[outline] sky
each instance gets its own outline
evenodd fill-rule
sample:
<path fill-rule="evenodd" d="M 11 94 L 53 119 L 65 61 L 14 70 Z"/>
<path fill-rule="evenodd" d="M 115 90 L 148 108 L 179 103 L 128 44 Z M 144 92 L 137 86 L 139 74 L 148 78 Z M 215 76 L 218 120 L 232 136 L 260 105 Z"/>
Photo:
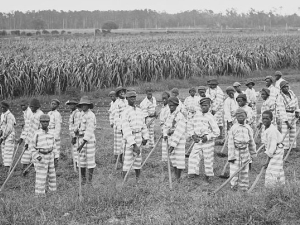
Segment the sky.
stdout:
<path fill-rule="evenodd" d="M 70 10 L 74 11 L 85 10 L 93 11 L 94 10 L 99 10 L 103 11 L 108 10 L 123 10 L 146 9 L 152 9 L 160 12 L 164 11 L 168 13 L 176 13 L 181 11 L 192 10 L 194 9 L 199 10 L 210 9 L 217 13 L 222 12 L 226 12 L 226 9 L 234 8 L 239 12 L 248 12 L 250 8 L 257 10 L 262 10 L 268 12 L 276 8 L 276 12 L 283 15 L 296 13 L 300 15 L 300 0 L 0 0 L 0 12 L 22 11 L 35 10 L 46 10 L 51 9 L 67 11 Z"/>

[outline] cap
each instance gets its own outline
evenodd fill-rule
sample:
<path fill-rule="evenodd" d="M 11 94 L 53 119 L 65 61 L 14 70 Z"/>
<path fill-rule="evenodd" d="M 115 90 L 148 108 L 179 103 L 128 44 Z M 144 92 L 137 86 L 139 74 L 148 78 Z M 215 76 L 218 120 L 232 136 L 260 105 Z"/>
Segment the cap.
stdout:
<path fill-rule="evenodd" d="M 32 99 L 30 103 L 30 107 L 35 107 L 40 108 L 41 106 L 39 100 L 34 98 L 35 99 Z"/>
<path fill-rule="evenodd" d="M 200 105 L 206 102 L 207 102 L 211 103 L 211 99 L 207 97 L 203 97 L 205 98 L 202 98 L 199 102 Z"/>
<path fill-rule="evenodd" d="M 244 113 L 247 117 L 247 112 L 243 109 L 242 108 L 238 108 L 235 113 L 235 115 L 242 114 Z"/>
<path fill-rule="evenodd" d="M 247 81 L 245 85 L 247 86 L 252 83 L 253 86 L 255 86 L 255 85 L 254 81 L 248 81 L 248 83 Z"/>
<path fill-rule="evenodd" d="M 179 89 L 177 88 L 173 88 L 171 91 L 171 93 L 175 93 L 179 94 Z"/>
<path fill-rule="evenodd" d="M 189 89 L 189 92 L 193 91 L 196 92 L 196 89 L 193 87 Z"/>
<path fill-rule="evenodd" d="M 217 80 L 218 79 L 211 79 L 208 84 L 218 85 L 219 84 Z"/>
<path fill-rule="evenodd" d="M 247 101 L 247 97 L 246 94 L 240 94 L 236 97 L 236 101 L 238 98 L 241 98 L 245 100 L 246 101 Z"/>
<path fill-rule="evenodd" d="M 91 109 L 94 107 L 93 103 L 91 101 L 88 96 L 83 96 L 80 100 L 81 101 L 77 104 L 80 106 L 83 105 L 89 105 Z"/>
<path fill-rule="evenodd" d="M 238 82 L 234 82 L 233 85 L 233 87 L 241 86 L 242 85 Z"/>
<path fill-rule="evenodd" d="M 116 92 L 114 91 L 110 91 L 109 94 L 109 96 L 116 95 Z"/>
<path fill-rule="evenodd" d="M 273 83 L 273 77 L 271 76 L 266 76 L 265 81 L 268 79 L 270 79 Z"/>
<path fill-rule="evenodd" d="M 130 98 L 128 97 L 136 97 L 137 95 L 136 91 L 134 90 L 129 90 L 131 91 L 127 91 L 126 96 L 126 97 Z"/>
<path fill-rule="evenodd" d="M 51 102 L 56 102 L 59 106 L 60 103 L 61 102 L 57 99 L 52 99 Z"/>
<path fill-rule="evenodd" d="M 179 104 L 179 99 L 176 97 L 171 97 L 168 99 L 168 103 L 172 103 L 178 106 Z"/>
<path fill-rule="evenodd" d="M 274 75 L 277 76 L 282 76 L 282 72 L 280 71 L 276 71 Z"/>
<path fill-rule="evenodd" d="M 206 91 L 207 87 L 203 86 L 199 86 L 198 88 L 198 92 L 199 90 L 203 90 Z"/>
<path fill-rule="evenodd" d="M 42 114 L 40 117 L 40 121 L 50 121 L 50 116 L 46 114 Z"/>
<path fill-rule="evenodd" d="M 265 92 L 269 97 L 270 95 L 270 90 L 267 88 L 263 88 L 262 87 L 261 92 Z"/>
<path fill-rule="evenodd" d="M 118 92 L 122 91 L 122 90 L 126 92 L 126 88 L 125 88 L 121 86 L 117 87 L 115 91 L 115 92 L 117 96 Z"/>
<path fill-rule="evenodd" d="M 280 84 L 280 89 L 284 88 L 283 87 L 288 85 L 289 83 L 288 82 L 284 80 L 284 82 L 283 80 Z"/>
<path fill-rule="evenodd" d="M 230 86 L 229 85 L 226 89 L 226 92 L 230 92 L 231 91 L 235 92 L 235 91 L 234 87 Z"/>

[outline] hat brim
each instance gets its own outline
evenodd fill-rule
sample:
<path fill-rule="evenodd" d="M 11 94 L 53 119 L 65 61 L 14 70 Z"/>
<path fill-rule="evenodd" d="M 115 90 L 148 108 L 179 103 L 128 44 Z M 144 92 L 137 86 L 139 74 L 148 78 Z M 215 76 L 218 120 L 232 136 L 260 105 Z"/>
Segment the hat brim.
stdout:
<path fill-rule="evenodd" d="M 89 105 L 91 110 L 92 109 L 94 108 L 94 104 L 92 103 L 86 103 L 82 102 L 84 103 L 79 103 L 76 105 L 80 106 L 85 105 Z"/>
<path fill-rule="evenodd" d="M 255 86 L 255 83 L 253 82 L 250 82 L 246 83 L 246 87 L 247 86 L 250 84 L 253 84 L 251 85 Z"/>
<path fill-rule="evenodd" d="M 116 96 L 120 91 L 122 91 L 126 92 L 127 89 L 125 88 L 121 88 L 123 89 L 117 89 L 115 92 Z"/>
<path fill-rule="evenodd" d="M 66 102 L 66 105 L 78 105 L 78 102 L 73 101 L 70 101 Z"/>

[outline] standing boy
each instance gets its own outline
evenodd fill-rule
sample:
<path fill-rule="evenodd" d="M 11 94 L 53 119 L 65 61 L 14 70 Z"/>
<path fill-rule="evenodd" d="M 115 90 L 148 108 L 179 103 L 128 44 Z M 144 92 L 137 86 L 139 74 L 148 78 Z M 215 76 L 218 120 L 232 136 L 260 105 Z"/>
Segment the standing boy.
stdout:
<path fill-rule="evenodd" d="M 134 163 L 132 168 L 135 170 L 136 176 L 137 182 L 141 173 L 140 169 L 142 161 L 141 145 L 145 145 L 149 139 L 149 135 L 148 130 L 144 121 L 144 115 L 141 109 L 135 105 L 136 101 L 136 90 L 129 90 L 127 94 L 128 107 L 124 111 L 122 117 L 123 136 L 126 143 L 123 167 L 123 176 L 124 178 L 132 163 Z M 134 160 L 135 155 L 136 159 Z"/>
<path fill-rule="evenodd" d="M 14 147 L 15 139 L 15 130 L 14 125 L 15 127 L 16 123 L 14 115 L 10 112 L 9 107 L 9 103 L 5 101 L 2 101 L 1 104 L 2 113 L 1 114 L 0 138 L 0 140 L 2 155 L 3 164 L 6 170 L 5 172 L 8 172 L 10 166 L 11 166 L 13 158 Z"/>
<path fill-rule="evenodd" d="M 283 159 L 284 151 L 282 141 L 282 135 L 272 123 L 273 117 L 273 113 L 270 111 L 264 111 L 262 114 L 262 122 L 265 127 L 265 130 L 262 135 L 262 139 L 265 146 L 265 152 L 268 158 L 265 164 L 266 171 L 265 178 L 265 187 L 269 188 L 274 187 L 279 184 L 280 185 L 285 185 L 285 177 L 283 167 Z"/>
<path fill-rule="evenodd" d="M 218 126 L 213 116 L 209 111 L 211 104 L 211 98 L 202 98 L 200 101 L 201 110 L 196 113 L 194 117 L 188 124 L 188 131 L 189 135 L 194 139 L 195 144 L 190 154 L 189 158 L 188 173 L 190 178 L 194 178 L 196 174 L 199 175 L 200 162 L 202 158 L 204 159 L 205 173 L 205 179 L 208 183 L 210 177 L 214 176 L 213 168 L 214 154 L 214 139 L 218 137 L 220 133 Z"/>
<path fill-rule="evenodd" d="M 78 104 L 82 109 L 82 113 L 79 125 L 75 132 L 78 137 L 78 143 L 79 145 L 77 150 L 78 152 L 78 162 L 80 159 L 80 166 L 82 177 L 82 182 L 84 183 L 88 180 L 89 184 L 92 182 L 93 172 L 96 165 L 95 160 L 96 142 L 95 133 L 96 123 L 96 119 L 95 114 L 90 110 L 93 109 L 93 104 L 87 96 L 83 96 Z M 86 169 L 88 173 L 88 177 L 86 177 Z M 79 163 L 76 164 L 79 165 Z"/>
<path fill-rule="evenodd" d="M 29 106 L 28 105 L 28 101 L 26 100 L 22 100 L 20 104 L 23 114 L 24 122 L 22 125 L 22 130 L 25 129 L 26 124 L 28 127 L 29 118 L 31 117 L 32 113 L 32 112 Z"/>
<path fill-rule="evenodd" d="M 187 97 L 184 102 L 184 106 L 187 114 L 187 122 L 193 118 L 197 111 L 200 111 L 199 100 L 201 99 L 197 96 L 195 96 L 196 92 L 196 90 L 193 86 L 193 88 L 190 88 L 189 92 L 190 96 Z"/>
<path fill-rule="evenodd" d="M 53 99 L 51 102 L 51 111 L 47 113 L 50 117 L 50 120 L 48 129 L 53 132 L 55 136 L 56 145 L 59 155 L 60 153 L 60 147 L 61 143 L 60 141 L 61 127 L 62 119 L 61 115 L 57 110 L 60 104 L 60 101 L 57 99 Z"/>
<path fill-rule="evenodd" d="M 170 97 L 168 100 L 169 110 L 170 108 L 170 114 L 166 121 L 164 126 L 163 131 L 164 140 L 168 142 L 169 149 L 168 150 L 170 154 L 170 158 L 172 165 L 174 168 L 175 175 L 178 181 L 180 180 L 182 170 L 185 169 L 185 148 L 186 140 L 185 136 L 186 128 L 186 120 L 184 116 L 178 108 L 179 106 L 179 99 L 176 97 Z"/>
<path fill-rule="evenodd" d="M 162 94 L 162 98 L 163 104 L 160 114 L 160 124 L 162 135 L 163 133 L 163 128 L 165 124 L 168 117 L 169 117 L 170 111 L 168 104 L 168 100 L 170 96 L 171 95 L 167 92 L 163 92 Z M 162 162 L 167 162 L 167 141 L 164 139 L 162 139 Z"/>
<path fill-rule="evenodd" d="M 230 162 L 230 176 L 243 166 L 243 164 L 252 159 L 252 157 L 257 157 L 256 149 L 256 145 L 254 141 L 253 135 L 253 131 L 249 125 L 245 123 L 247 116 L 246 111 L 240 108 L 236 112 L 237 123 L 235 123 L 229 131 L 228 136 L 228 162 Z M 231 180 L 231 186 L 234 190 L 238 187 L 243 191 L 247 190 L 249 186 L 249 175 L 248 177 L 249 169 L 249 164 L 240 171 L 240 173 Z"/>
<path fill-rule="evenodd" d="M 55 168 L 58 163 L 59 153 L 57 147 L 56 148 L 55 134 L 51 131 L 48 128 L 50 120 L 50 116 L 43 113 L 40 117 L 41 129 L 37 130 L 34 134 L 33 138 L 31 140 L 30 147 L 35 168 L 36 172 L 35 191 L 35 197 L 45 197 L 45 192 L 47 179 L 47 175 L 49 178 L 49 191 L 56 191 L 56 175 Z"/>
<path fill-rule="evenodd" d="M 232 87 L 230 86 L 226 88 L 226 92 L 228 96 L 225 101 L 224 104 L 224 120 L 227 126 L 227 131 L 230 130 L 230 129 L 235 121 L 235 113 L 239 106 L 238 105 L 235 98 L 234 99 L 235 89 Z"/>
<path fill-rule="evenodd" d="M 157 116 L 157 115 L 155 110 L 157 105 L 156 103 L 156 99 L 152 94 L 152 89 L 150 88 L 149 87 L 146 91 L 147 96 L 145 98 L 140 104 L 140 108 L 141 108 L 144 114 L 145 120 L 145 124 L 147 125 L 149 136 L 149 140 L 147 143 L 148 146 L 147 147 L 153 148 L 154 146 L 154 125 L 155 125 L 154 121 L 151 120 Z M 150 122 L 150 121 L 152 121 L 151 125 Z"/>
<path fill-rule="evenodd" d="M 252 110 L 253 122 L 252 127 L 256 127 L 257 108 L 256 105 L 257 101 L 256 92 L 254 88 L 252 87 L 256 84 L 252 81 L 250 81 L 246 83 L 247 89 L 246 88 L 245 93 L 247 98 L 248 106 L 253 109 Z"/>
<path fill-rule="evenodd" d="M 116 95 L 115 91 L 111 91 L 109 94 L 110 99 L 111 97 L 110 107 L 108 111 L 109 113 L 109 119 L 110 125 L 113 129 L 114 123 L 114 102 L 115 104 L 117 97 L 116 99 Z"/>
<path fill-rule="evenodd" d="M 247 118 L 246 119 L 246 123 L 251 127 L 253 123 L 253 115 L 252 117 L 253 112 L 251 108 L 247 105 L 247 98 L 245 94 L 239 94 L 236 99 L 237 102 L 239 106 L 239 108 L 243 109 L 246 113 Z"/>

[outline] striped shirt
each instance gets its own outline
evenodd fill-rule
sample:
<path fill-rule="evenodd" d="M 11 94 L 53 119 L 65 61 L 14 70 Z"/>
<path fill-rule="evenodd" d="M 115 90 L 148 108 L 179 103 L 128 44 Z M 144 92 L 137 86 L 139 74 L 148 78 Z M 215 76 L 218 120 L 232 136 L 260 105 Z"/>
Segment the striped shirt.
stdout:
<path fill-rule="evenodd" d="M 32 115 L 29 120 L 28 127 L 27 126 L 25 131 L 25 128 L 23 131 L 25 132 L 24 137 L 26 137 L 25 143 L 29 145 L 32 140 L 36 131 L 40 128 L 40 116 L 44 114 L 39 108 L 35 113 L 32 113 Z"/>
<path fill-rule="evenodd" d="M 77 128 L 79 125 L 81 119 L 82 113 L 77 109 L 75 109 L 71 114 L 69 118 L 69 129 L 70 135 L 71 137 L 75 137 L 75 132 Z"/>
<path fill-rule="evenodd" d="M 95 114 L 89 109 L 85 112 L 82 111 L 80 122 L 77 129 L 75 129 L 79 131 L 79 135 L 82 136 L 83 136 L 83 140 L 90 141 L 96 141 L 95 136 L 96 120 Z"/>
<path fill-rule="evenodd" d="M 34 134 L 30 144 L 30 148 L 32 152 L 32 154 L 35 152 L 39 152 L 44 153 L 53 152 L 54 156 L 54 158 L 59 158 L 59 153 L 57 148 L 55 139 L 55 135 L 53 132 L 53 131 L 48 130 L 46 131 L 42 129 L 38 129 Z"/>
<path fill-rule="evenodd" d="M 143 112 L 145 118 L 151 115 L 152 114 L 154 114 L 155 110 L 155 109 L 157 105 L 155 97 L 152 97 L 152 101 L 150 101 L 146 96 L 143 101 L 140 103 L 140 107 Z"/>
<path fill-rule="evenodd" d="M 7 110 L 6 112 L 1 114 L 1 126 L 0 128 L 2 132 L 2 137 L 4 141 L 9 135 L 15 135 L 15 130 L 14 126 L 16 125 L 16 121 L 14 115 L 9 111 L 11 110 Z"/>
<path fill-rule="evenodd" d="M 48 128 L 54 130 L 55 139 L 60 139 L 61 127 L 62 119 L 61 115 L 57 110 L 53 110 L 53 111 L 48 112 L 49 117 L 50 115 L 50 120 Z"/>
<path fill-rule="evenodd" d="M 189 96 L 185 99 L 184 104 L 185 110 L 188 115 L 191 114 L 192 116 L 198 111 L 200 111 L 200 103 L 199 105 L 200 98 L 197 96 L 191 97 L 193 96 Z"/>
<path fill-rule="evenodd" d="M 148 130 L 145 123 L 144 114 L 142 110 L 136 106 L 134 107 L 128 105 L 125 109 L 122 115 L 123 139 L 124 138 L 125 139 L 127 144 L 130 146 L 134 144 L 136 144 L 135 137 L 136 134 L 140 133 L 143 139 L 147 140 L 149 139 L 149 135 Z"/>
<path fill-rule="evenodd" d="M 236 153 L 235 149 L 245 149 L 248 147 L 250 155 L 256 155 L 256 145 L 253 136 L 253 132 L 250 126 L 247 124 L 242 125 L 242 124 L 237 123 L 232 126 L 228 133 L 228 160 L 238 159 Z"/>
<path fill-rule="evenodd" d="M 204 135 L 207 135 L 207 140 L 209 141 L 219 136 L 220 135 L 220 131 L 217 123 L 215 120 L 214 116 L 209 112 L 205 113 L 198 111 L 193 118 L 189 121 L 188 122 L 188 128 L 187 128 L 189 136 L 191 136 L 195 134 L 200 137 Z"/>
<path fill-rule="evenodd" d="M 280 111 L 279 110 L 280 117 L 282 121 L 288 121 L 287 112 L 288 111 L 294 111 L 298 109 L 299 109 L 298 100 L 298 99 L 294 93 L 290 90 L 289 89 L 290 96 L 283 94 L 285 93 L 280 92 L 277 99 L 277 107 Z"/>
<path fill-rule="evenodd" d="M 276 88 L 272 85 L 271 84 L 268 88 L 270 91 L 270 98 L 271 98 L 275 101 L 276 101 L 279 94 L 280 94 L 280 90 Z"/>
<path fill-rule="evenodd" d="M 168 142 L 169 146 L 171 146 L 175 148 L 183 137 L 185 138 L 186 128 L 186 120 L 184 116 L 179 110 L 180 109 L 176 109 L 173 113 L 170 113 L 165 123 L 163 130 L 163 134 L 164 136 L 168 136 L 168 132 L 171 130 L 174 130 L 174 133 L 170 136 L 169 137 Z"/>
<path fill-rule="evenodd" d="M 269 96 L 267 99 L 263 101 L 261 108 L 261 114 L 259 119 L 259 123 L 262 123 L 262 113 L 268 110 L 271 111 L 272 111 L 273 115 L 273 121 L 275 121 L 275 109 L 276 105 L 275 104 L 274 99 L 270 98 Z"/>
<path fill-rule="evenodd" d="M 246 123 L 250 125 L 254 122 L 253 113 L 253 112 L 252 108 L 247 105 L 246 105 L 242 107 L 238 107 L 246 111 L 247 114 Z"/>
<path fill-rule="evenodd" d="M 282 81 L 286 81 L 282 78 L 281 78 L 275 82 L 275 88 L 277 88 L 280 92 L 280 84 Z"/>
<path fill-rule="evenodd" d="M 128 105 L 128 103 L 126 99 L 121 99 L 119 98 L 115 101 L 114 106 L 113 116 L 114 118 L 114 126 L 118 127 L 117 128 L 117 129 L 122 130 L 122 114 L 124 110 Z"/>
<path fill-rule="evenodd" d="M 236 111 L 239 107 L 235 99 L 233 98 L 227 97 L 224 103 L 224 120 L 229 122 L 233 122 L 235 119 L 235 113 Z"/>
<path fill-rule="evenodd" d="M 29 122 L 29 120 L 30 116 L 31 118 L 32 112 L 30 108 L 31 107 L 26 107 L 28 108 L 24 111 L 23 112 L 24 124 L 23 128 L 27 125 L 25 124 Z"/>
<path fill-rule="evenodd" d="M 217 111 L 222 110 L 223 106 L 224 98 L 224 94 L 222 90 L 218 85 L 215 89 L 208 88 L 206 91 L 206 96 L 210 98 L 212 101 L 211 109 L 214 111 Z"/>
<path fill-rule="evenodd" d="M 262 143 L 266 144 L 265 145 L 265 152 L 271 159 L 275 153 L 277 149 L 277 144 L 281 142 L 282 140 L 282 134 L 278 131 L 277 127 L 272 124 L 271 124 L 269 128 L 265 130 L 262 134 Z"/>

